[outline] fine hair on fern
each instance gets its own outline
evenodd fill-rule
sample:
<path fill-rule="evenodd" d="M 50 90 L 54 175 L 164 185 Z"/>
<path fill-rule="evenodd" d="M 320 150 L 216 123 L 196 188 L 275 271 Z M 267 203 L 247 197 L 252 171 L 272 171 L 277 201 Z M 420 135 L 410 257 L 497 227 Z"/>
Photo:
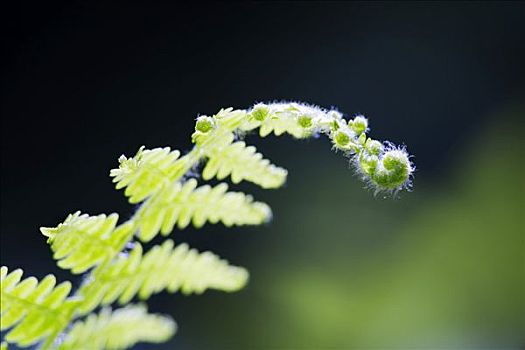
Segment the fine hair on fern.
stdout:
<path fill-rule="evenodd" d="M 133 300 L 146 300 L 152 295 L 163 291 L 200 294 L 209 288 L 234 293 L 248 282 L 248 273 L 244 268 L 232 265 L 211 252 L 199 252 L 184 243 L 177 245 L 170 239 L 146 249 L 142 245 L 159 235 L 167 236 L 176 228 L 180 230 L 191 224 L 196 228 L 220 222 L 226 226 L 258 225 L 268 221 L 272 215 L 270 207 L 241 192 L 231 191 L 226 183 L 221 182 L 214 186 L 199 183 L 194 177 L 196 168 L 200 167 L 202 181 L 228 179 L 234 184 L 247 181 L 266 189 L 278 188 L 286 182 L 287 170 L 274 165 L 252 146 L 247 145 L 239 136 L 258 132 L 260 137 L 287 134 L 299 139 L 324 135 L 330 140 L 333 149 L 348 157 L 356 172 L 375 193 L 393 193 L 410 188 L 414 167 L 405 148 L 374 140 L 367 136 L 368 120 L 360 115 L 346 120 L 338 110 L 328 110 L 305 103 L 258 103 L 248 110 L 222 109 L 214 116 L 198 116 L 192 137 L 193 149 L 184 155 L 168 147 L 148 149 L 142 146 L 133 157 L 120 156 L 118 167 L 109 172 L 117 189 L 123 189 L 129 203 L 142 203 L 131 219 L 119 223 L 119 217 L 117 213 L 93 215 L 74 212 L 55 227 L 41 227 L 41 232 L 46 237 L 58 266 L 75 274 L 86 274 L 83 284 L 72 294 L 70 282 L 58 283 L 52 274 L 39 281 L 33 277 L 23 278 L 23 270 L 1 267 L 1 330 L 6 332 L 2 350 L 10 343 L 25 347 L 38 343 L 41 349 L 125 349 L 139 342 L 165 342 L 178 329 L 170 317 L 148 313 L 145 305 Z"/>

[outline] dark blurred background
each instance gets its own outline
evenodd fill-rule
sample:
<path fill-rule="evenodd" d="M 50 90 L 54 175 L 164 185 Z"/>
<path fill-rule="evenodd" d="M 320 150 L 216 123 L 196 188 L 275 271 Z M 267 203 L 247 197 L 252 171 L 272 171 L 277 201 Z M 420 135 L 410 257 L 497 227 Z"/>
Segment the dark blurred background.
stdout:
<path fill-rule="evenodd" d="M 287 186 L 276 191 L 263 191 L 247 184 L 239 187 L 272 205 L 275 218 L 268 226 L 227 229 L 208 225 L 198 231 L 175 232 L 172 237 L 202 250 L 209 249 L 252 272 L 249 287 L 236 294 L 208 292 L 201 296 L 157 295 L 150 300 L 150 310 L 171 314 L 179 323 L 179 332 L 169 345 L 136 347 L 145 349 L 380 348 L 518 348 L 525 345 L 524 184 L 525 3 L 521 2 L 248 2 L 244 3 L 106 2 L 74 1 L 59 3 L 22 1 L 3 8 L 3 59 L 1 75 L 1 263 L 39 277 L 51 272 L 78 283 L 81 279 L 57 268 L 39 226 L 54 226 L 76 209 L 92 214 L 118 212 L 124 220 L 135 210 L 115 188 L 107 175 L 121 153 L 133 155 L 139 146 L 169 146 L 185 151 L 191 148 L 190 136 L 197 114 L 211 114 L 223 107 L 246 108 L 258 101 L 291 100 L 338 108 L 347 115 L 362 113 L 369 117 L 374 138 L 406 144 L 417 166 L 413 191 L 394 198 L 374 197 L 354 176 L 345 159 L 331 152 L 327 140 L 295 141 L 288 137 L 249 138 L 268 158 L 290 170 Z"/>

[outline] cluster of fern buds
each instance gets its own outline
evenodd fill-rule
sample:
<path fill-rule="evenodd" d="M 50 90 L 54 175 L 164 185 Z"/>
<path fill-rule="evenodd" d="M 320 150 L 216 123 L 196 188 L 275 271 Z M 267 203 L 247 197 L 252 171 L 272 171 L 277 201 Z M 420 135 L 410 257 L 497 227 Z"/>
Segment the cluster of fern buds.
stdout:
<path fill-rule="evenodd" d="M 346 121 L 338 110 L 327 110 L 314 106 L 297 103 L 274 103 L 268 104 L 258 103 L 250 111 L 223 110 L 214 117 L 202 116 L 198 118 L 193 139 L 198 143 L 220 133 L 225 129 L 231 131 L 238 130 L 244 132 L 259 128 L 259 136 L 264 137 L 273 132 L 278 136 L 283 133 L 287 133 L 297 138 L 316 137 L 323 134 L 329 137 L 335 149 L 341 151 L 351 159 L 358 173 L 375 192 L 394 192 L 404 189 L 410 189 L 412 176 L 414 168 L 404 147 L 397 147 L 389 142 L 382 143 L 367 136 L 368 126 L 368 119 L 360 115 Z"/>

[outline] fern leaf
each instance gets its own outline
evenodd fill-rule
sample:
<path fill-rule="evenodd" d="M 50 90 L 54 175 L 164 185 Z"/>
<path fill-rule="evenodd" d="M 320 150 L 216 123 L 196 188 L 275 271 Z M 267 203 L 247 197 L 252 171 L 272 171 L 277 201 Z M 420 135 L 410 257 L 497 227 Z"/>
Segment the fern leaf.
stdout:
<path fill-rule="evenodd" d="M 128 241 L 133 233 L 133 224 L 129 222 L 116 228 L 118 214 L 92 216 L 82 215 L 78 211 L 68 216 L 64 222 L 53 228 L 41 227 L 42 234 L 48 237 L 48 242 L 54 252 L 54 257 L 58 262 L 58 266 L 65 269 L 70 269 L 74 274 L 82 273 L 94 266 L 112 258 L 117 255 Z"/>
<path fill-rule="evenodd" d="M 154 193 L 160 188 L 181 178 L 194 164 L 190 156 L 180 158 L 180 151 L 171 151 L 170 147 L 150 149 L 145 149 L 143 145 L 134 157 L 128 158 L 123 155 L 119 158 L 119 168 L 111 170 L 110 175 L 115 183 L 117 189 L 126 188 L 125 193 L 131 203 L 137 203 L 142 201 L 147 197 Z"/>
<path fill-rule="evenodd" d="M 0 350 L 8 350 L 8 344 L 5 342 L 1 342 L 0 345 Z"/>
<path fill-rule="evenodd" d="M 236 184 L 244 180 L 254 183 L 264 188 L 277 188 L 283 185 L 287 176 L 287 171 L 284 169 L 271 164 L 269 160 L 263 158 L 262 154 L 257 152 L 255 146 L 247 146 L 245 142 L 241 141 L 234 142 L 233 134 L 224 135 L 225 139 L 211 146 L 204 148 L 203 153 L 207 156 L 207 161 L 202 173 L 203 180 L 208 180 L 214 177 L 221 180 L 231 175 L 231 181 Z"/>
<path fill-rule="evenodd" d="M 170 318 L 154 314 L 148 314 L 144 306 L 132 305 L 112 311 L 107 308 L 103 309 L 98 315 L 92 314 L 87 317 L 84 321 L 77 321 L 65 337 L 63 342 L 59 345 L 58 350 L 75 350 L 79 349 L 100 350 L 106 349 L 111 350 L 125 349 L 139 342 L 161 343 L 168 340 L 176 332 L 176 323 Z"/>
<path fill-rule="evenodd" d="M 173 293 L 180 290 L 183 294 L 201 293 L 210 288 L 229 292 L 241 289 L 247 283 L 248 273 L 244 268 L 229 265 L 226 261 L 210 252 L 199 253 L 194 249 L 190 249 L 187 244 L 182 244 L 175 247 L 173 241 L 168 240 L 159 246 L 155 246 L 144 255 L 141 245 L 137 243 L 129 254 L 120 256 L 111 263 L 101 265 L 93 270 L 92 274 L 85 284 L 79 289 L 79 295 L 83 297 L 84 301 L 80 308 L 80 313 L 87 313 L 99 305 L 108 305 L 117 300 L 121 304 L 126 304 L 137 294 L 142 299 L 147 299 L 151 295 L 165 289 L 169 292 Z"/>
<path fill-rule="evenodd" d="M 49 336 L 53 339 L 67 326 L 79 301 L 68 297 L 72 285 L 67 281 L 57 285 L 54 275 L 49 275 L 39 282 L 35 277 L 29 277 L 22 280 L 23 271 L 18 269 L 8 273 L 8 268 L 2 265 L 0 273 L 0 296 L 1 308 L 0 329 L 3 331 L 13 327 L 5 337 L 6 341 L 24 347 L 31 345 Z"/>
<path fill-rule="evenodd" d="M 149 241 L 160 232 L 165 236 L 171 232 L 176 223 L 179 229 L 185 228 L 191 221 L 195 227 L 200 228 L 208 221 L 213 224 L 220 221 L 227 226 L 252 224 L 257 225 L 269 220 L 271 213 L 269 206 L 261 202 L 254 202 L 251 196 L 238 192 L 227 192 L 228 186 L 222 183 L 212 188 L 208 185 L 197 187 L 196 179 L 190 179 L 183 184 L 175 182 L 155 194 L 145 202 L 135 216 L 139 230 L 139 238 L 143 241 Z"/>

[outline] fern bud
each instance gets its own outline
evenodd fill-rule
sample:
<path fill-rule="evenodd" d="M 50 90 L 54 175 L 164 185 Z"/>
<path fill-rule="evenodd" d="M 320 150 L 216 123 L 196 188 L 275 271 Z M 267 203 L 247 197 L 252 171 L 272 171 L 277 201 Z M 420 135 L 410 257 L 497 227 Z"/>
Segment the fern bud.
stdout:
<path fill-rule="evenodd" d="M 350 141 L 350 137 L 347 132 L 340 130 L 339 130 L 334 133 L 333 140 L 336 146 L 339 147 L 344 147 L 348 145 Z"/>
<path fill-rule="evenodd" d="M 368 125 L 368 121 L 364 116 L 360 115 L 357 115 L 353 120 L 349 120 L 348 124 L 351 129 L 357 134 L 355 135 L 359 135 L 367 131 Z"/>
<path fill-rule="evenodd" d="M 251 117 L 258 121 L 263 121 L 269 116 L 270 112 L 270 110 L 268 106 L 264 104 L 258 104 L 253 107 L 253 108 L 251 112 Z"/>
<path fill-rule="evenodd" d="M 362 155 L 359 160 L 359 167 L 362 173 L 363 173 L 369 176 L 372 176 L 376 170 L 379 159 L 377 155 Z"/>
<path fill-rule="evenodd" d="M 335 119 L 336 120 L 343 120 L 343 115 L 339 111 L 333 110 L 331 110 L 327 112 L 327 115 L 331 118 Z"/>
<path fill-rule="evenodd" d="M 213 118 L 206 116 L 201 116 L 197 118 L 195 129 L 195 130 L 203 133 L 207 133 L 208 132 L 214 128 L 214 122 Z"/>
<path fill-rule="evenodd" d="M 407 153 L 404 149 L 396 148 L 391 148 L 382 155 L 377 163 L 377 167 L 370 177 L 371 180 L 377 191 L 393 191 L 410 187 L 410 177 L 414 170 Z"/>
<path fill-rule="evenodd" d="M 298 123 L 301 127 L 306 129 L 311 127 L 313 125 L 312 118 L 311 116 L 307 115 L 300 115 L 298 118 Z"/>
<path fill-rule="evenodd" d="M 376 155 L 376 156 L 380 154 L 383 149 L 383 145 L 379 141 L 370 139 L 368 139 L 365 144 L 366 149 L 369 154 Z"/>

